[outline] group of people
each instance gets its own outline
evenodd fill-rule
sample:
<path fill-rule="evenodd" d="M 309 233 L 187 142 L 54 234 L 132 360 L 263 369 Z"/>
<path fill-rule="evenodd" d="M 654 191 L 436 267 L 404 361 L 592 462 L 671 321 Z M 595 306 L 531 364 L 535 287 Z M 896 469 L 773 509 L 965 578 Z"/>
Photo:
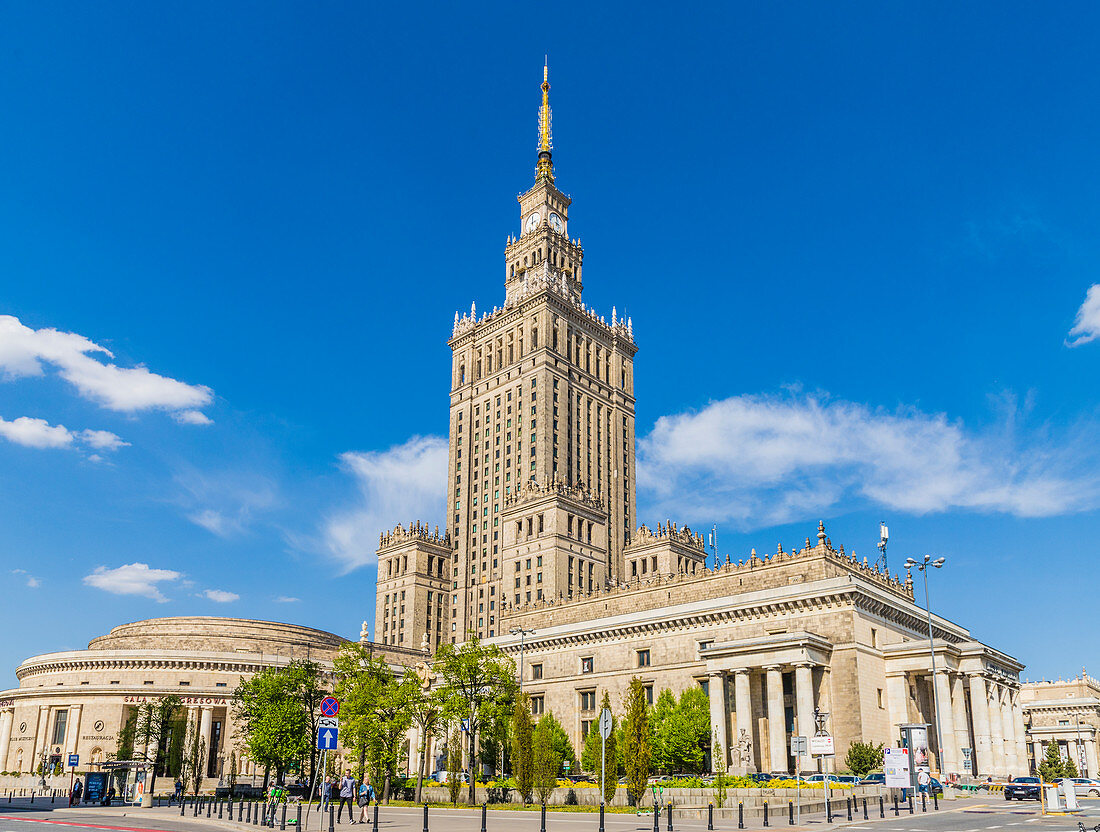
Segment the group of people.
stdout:
<path fill-rule="evenodd" d="M 336 822 L 341 823 L 345 804 L 347 807 L 347 812 L 350 824 L 367 823 L 367 809 L 376 799 L 375 791 L 369 781 L 358 782 L 353 776 L 350 769 L 346 769 L 344 778 L 326 777 L 320 788 L 323 802 L 329 804 L 335 799 L 339 800 L 336 816 Z M 356 820 L 354 808 L 359 807 L 359 816 Z"/>

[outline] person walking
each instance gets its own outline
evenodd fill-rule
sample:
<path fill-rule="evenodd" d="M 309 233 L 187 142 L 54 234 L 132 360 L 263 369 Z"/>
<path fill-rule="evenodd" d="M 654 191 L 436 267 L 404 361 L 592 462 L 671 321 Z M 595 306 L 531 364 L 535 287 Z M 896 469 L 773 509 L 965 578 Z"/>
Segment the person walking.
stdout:
<path fill-rule="evenodd" d="M 368 823 L 367 811 L 375 797 L 375 795 L 372 784 L 365 779 L 359 786 L 357 800 L 360 810 L 358 821 L 361 824 Z"/>
<path fill-rule="evenodd" d="M 332 794 L 332 777 L 326 776 L 320 787 L 321 797 L 321 810 L 322 812 L 326 811 L 328 806 L 331 802 Z"/>
<path fill-rule="evenodd" d="M 931 779 L 928 771 L 923 768 L 919 770 L 917 777 L 918 789 L 923 794 L 928 792 Z"/>
<path fill-rule="evenodd" d="M 184 785 L 181 779 L 177 777 L 174 782 L 174 791 L 169 800 L 169 806 L 171 806 L 174 800 L 178 805 L 182 800 L 184 788 Z"/>
<path fill-rule="evenodd" d="M 76 779 L 70 797 L 70 806 L 79 805 L 83 791 L 83 785 L 81 779 Z"/>
<path fill-rule="evenodd" d="M 356 795 L 356 781 L 351 775 L 351 770 L 347 769 L 344 776 L 341 780 L 339 786 L 339 803 L 337 811 L 337 823 L 341 822 L 342 815 L 345 804 L 347 807 L 349 822 L 355 824 L 354 808 Z"/>

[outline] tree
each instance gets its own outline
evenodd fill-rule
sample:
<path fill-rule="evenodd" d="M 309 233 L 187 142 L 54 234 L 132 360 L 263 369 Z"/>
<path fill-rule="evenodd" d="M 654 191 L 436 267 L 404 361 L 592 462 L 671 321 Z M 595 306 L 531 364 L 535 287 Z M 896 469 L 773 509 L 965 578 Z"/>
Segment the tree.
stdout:
<path fill-rule="evenodd" d="M 1043 780 L 1049 782 L 1060 779 L 1065 776 L 1065 767 L 1060 752 L 1059 746 L 1057 742 L 1050 742 L 1047 747 L 1045 756 L 1039 767 L 1039 773 Z"/>
<path fill-rule="evenodd" d="M 728 768 L 726 754 L 716 731 L 712 738 L 712 758 L 715 770 L 715 775 L 713 785 L 713 795 L 716 807 L 722 808 L 727 797 L 727 772 Z"/>
<path fill-rule="evenodd" d="M 417 749 L 418 757 L 417 781 L 415 797 L 415 802 L 420 804 L 426 764 L 432 737 L 443 724 L 444 702 L 442 692 L 438 689 L 433 690 L 421 683 L 409 690 L 408 707 L 412 723 L 417 727 L 420 738 L 420 744 Z"/>
<path fill-rule="evenodd" d="M 540 719 L 534 731 L 533 738 L 533 761 L 534 787 L 540 799 L 540 803 L 545 804 L 556 785 L 557 777 L 560 770 L 562 761 L 554 747 L 553 736 L 553 730 L 547 719 L 547 715 Z"/>
<path fill-rule="evenodd" d="M 623 741 L 622 754 L 626 769 L 627 781 L 627 790 L 636 806 L 645 792 L 651 764 L 651 754 L 648 709 L 645 688 L 641 679 L 635 676 L 631 680 L 624 699 Z"/>
<path fill-rule="evenodd" d="M 516 698 L 513 708 L 511 739 L 512 739 L 512 751 L 511 755 L 512 773 L 524 806 L 530 802 L 534 782 L 533 759 L 533 726 L 528 695 L 520 693 Z"/>
<path fill-rule="evenodd" d="M 461 788 L 462 752 L 462 744 L 461 733 L 456 728 L 451 734 L 447 744 L 447 765 L 449 794 L 452 804 L 456 805 Z"/>
<path fill-rule="evenodd" d="M 650 739 L 653 768 L 658 771 L 667 773 L 673 770 L 673 766 L 669 746 L 673 740 L 673 735 L 677 727 L 674 718 L 677 704 L 675 696 L 670 689 L 664 689 L 659 694 L 651 713 L 650 728 Z"/>
<path fill-rule="evenodd" d="M 284 668 L 266 668 L 248 679 L 242 679 L 233 695 L 233 718 L 237 723 L 250 757 L 255 763 L 275 770 L 278 784 L 284 783 L 284 774 L 291 763 L 303 760 L 314 746 L 314 723 L 305 691 L 313 687 L 319 674 L 319 666 L 309 662 L 292 662 Z"/>
<path fill-rule="evenodd" d="M 883 767 L 884 753 L 884 745 L 857 741 L 850 744 L 845 760 L 845 765 L 852 773 L 861 777 L 872 771 Z"/>
<path fill-rule="evenodd" d="M 370 749 L 375 763 L 384 776 L 382 801 L 388 804 L 392 780 L 395 775 L 401 744 L 412 721 L 408 703 L 412 690 L 419 687 L 419 681 L 411 670 L 398 682 L 391 673 L 381 688 L 374 710 L 374 719 L 368 732 Z"/>
<path fill-rule="evenodd" d="M 611 802 L 617 789 L 617 781 L 619 769 L 619 757 L 617 751 L 617 740 L 619 733 L 617 719 L 612 715 L 612 730 L 606 741 L 606 748 L 604 748 L 597 721 L 593 721 L 584 739 L 581 765 L 584 770 L 595 774 L 598 782 L 603 791 L 605 803 Z M 609 694 L 605 690 L 600 711 L 612 709 Z M 605 782 L 600 783 L 602 753 L 606 753 L 606 775 Z"/>
<path fill-rule="evenodd" d="M 146 760 L 153 764 L 147 792 L 153 793 L 157 772 L 164 758 L 162 754 L 162 741 L 170 737 L 170 727 L 177 718 L 182 701 L 178 695 L 170 695 L 153 702 L 143 704 L 138 708 L 135 725 L 133 757 Z M 151 759 L 146 750 L 151 746 L 154 750 Z"/>
<path fill-rule="evenodd" d="M 1070 778 L 1075 778 L 1079 777 L 1079 774 L 1076 763 L 1071 756 L 1067 754 L 1063 764 L 1063 777 Z"/>
<path fill-rule="evenodd" d="M 238 778 L 238 764 L 235 749 L 230 754 L 228 782 L 230 787 L 230 792 L 232 795 L 232 789 L 235 785 Z"/>
<path fill-rule="evenodd" d="M 689 687 L 682 692 L 668 721 L 669 729 L 663 735 L 663 745 L 670 771 L 695 774 L 703 772 L 710 735 L 709 697 L 698 687 Z"/>
<path fill-rule="evenodd" d="M 189 784 L 193 793 L 198 795 L 201 784 L 205 771 L 207 759 L 207 749 L 206 742 L 201 733 L 198 720 L 191 723 L 185 742 L 185 750 L 182 769 L 182 779 L 186 788 Z"/>
<path fill-rule="evenodd" d="M 577 760 L 574 749 L 567 733 L 564 728 L 555 717 L 551 711 L 547 711 L 540 719 L 539 724 L 546 723 L 554 750 L 559 760 L 559 768 L 568 761 L 571 769 L 576 768 Z"/>
<path fill-rule="evenodd" d="M 517 690 L 514 662 L 495 645 L 483 646 L 478 638 L 474 637 L 460 645 L 444 644 L 436 654 L 435 669 L 442 675 L 444 695 L 449 718 L 466 721 L 470 765 L 469 804 L 476 805 L 475 765 L 477 758 L 477 738 L 482 725 L 509 713 Z"/>

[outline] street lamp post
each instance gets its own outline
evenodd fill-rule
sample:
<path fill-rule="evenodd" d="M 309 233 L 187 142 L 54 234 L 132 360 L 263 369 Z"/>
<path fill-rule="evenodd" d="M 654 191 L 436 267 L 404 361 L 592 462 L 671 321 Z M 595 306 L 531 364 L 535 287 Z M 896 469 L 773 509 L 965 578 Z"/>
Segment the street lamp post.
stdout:
<path fill-rule="evenodd" d="M 941 775 L 943 774 L 943 761 L 944 749 L 940 727 L 940 706 L 936 681 L 936 671 L 932 621 L 930 609 L 928 581 L 928 573 L 929 567 L 941 568 L 945 562 L 945 557 L 940 557 L 933 560 L 930 555 L 925 554 L 920 562 L 909 557 L 906 561 L 904 567 L 908 570 L 915 567 L 924 574 L 929 645 L 930 649 L 934 708 L 934 718 L 938 753 Z"/>
<path fill-rule="evenodd" d="M 520 639 L 520 654 L 519 677 L 519 688 L 522 693 L 524 658 L 524 640 L 526 635 L 533 635 L 537 632 L 534 630 L 527 630 L 521 627 L 513 627 L 509 632 L 513 635 L 519 635 Z"/>

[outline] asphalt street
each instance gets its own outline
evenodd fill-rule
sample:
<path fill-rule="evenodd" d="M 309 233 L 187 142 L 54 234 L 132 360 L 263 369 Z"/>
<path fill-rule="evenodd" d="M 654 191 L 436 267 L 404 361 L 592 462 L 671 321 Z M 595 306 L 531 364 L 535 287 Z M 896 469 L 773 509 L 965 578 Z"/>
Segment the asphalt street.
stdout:
<path fill-rule="evenodd" d="M 858 818 L 850 824 L 841 818 L 829 825 L 823 816 L 804 816 L 799 827 L 788 826 L 786 815 L 772 818 L 771 829 L 793 832 L 834 828 L 867 832 L 980 832 L 996 830 L 1003 832 L 1078 832 L 1078 820 L 1091 831 L 1100 821 L 1100 800 L 1085 800 L 1080 815 L 1041 815 L 1037 803 L 1012 803 L 984 797 L 941 802 L 941 810 L 895 816 L 889 810 L 884 820 L 873 816 L 867 822 Z M 61 832 L 91 829 L 115 832 L 243 832 L 249 824 L 194 817 L 171 808 L 87 807 L 71 808 L 39 803 L 32 807 L 22 800 L 0 805 L 0 832 Z M 433 808 L 429 812 L 429 832 L 481 832 L 481 810 Z M 487 832 L 540 832 L 540 811 L 491 810 L 487 814 Z M 423 809 L 415 807 L 380 807 L 378 832 L 423 832 Z M 547 812 L 546 832 L 598 832 L 598 814 Z M 606 832 L 653 832 L 653 815 L 606 814 L 605 823 Z M 707 827 L 705 816 L 699 819 L 675 818 L 674 832 L 703 832 Z M 328 823 L 312 812 L 307 832 L 326 832 Z M 737 819 L 715 819 L 714 829 L 720 832 L 737 830 Z M 747 829 L 762 829 L 760 819 L 746 819 Z M 667 832 L 667 818 L 662 814 L 659 832 Z M 335 827 L 352 832 L 347 821 Z"/>

